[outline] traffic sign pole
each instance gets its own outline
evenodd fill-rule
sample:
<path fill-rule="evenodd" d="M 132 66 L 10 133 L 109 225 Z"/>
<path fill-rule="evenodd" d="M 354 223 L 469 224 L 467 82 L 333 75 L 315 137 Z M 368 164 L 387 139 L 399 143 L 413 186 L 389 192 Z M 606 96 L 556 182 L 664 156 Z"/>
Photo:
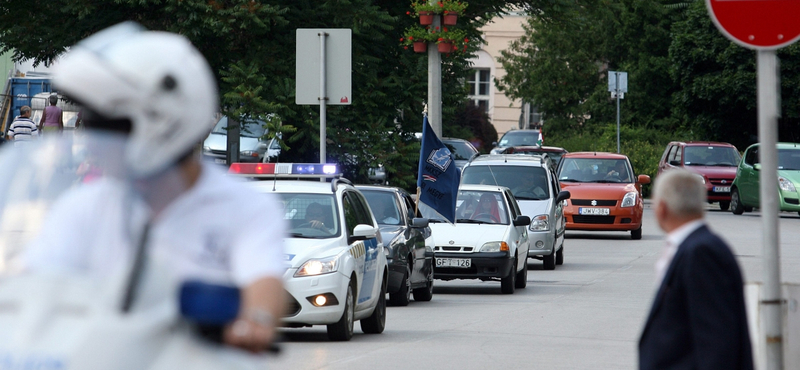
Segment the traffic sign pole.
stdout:
<path fill-rule="evenodd" d="M 779 254 L 778 216 L 779 210 L 777 162 L 777 125 L 780 112 L 779 63 L 775 50 L 758 50 L 757 55 L 757 81 L 760 154 L 761 169 L 759 174 L 760 188 L 760 200 L 764 248 L 762 261 L 764 269 L 763 288 L 761 293 L 760 310 L 763 314 L 762 323 L 764 338 L 758 338 L 766 341 L 766 370 L 783 370 L 782 307 Z"/>
<path fill-rule="evenodd" d="M 325 32 L 321 32 L 317 34 L 320 38 L 320 93 L 319 97 L 320 115 L 320 164 L 326 164 L 326 109 L 328 97 L 327 98 L 326 79 L 326 41 L 328 34 Z"/>
<path fill-rule="evenodd" d="M 437 49 L 433 43 L 428 48 L 428 102 L 427 106 L 428 118 L 431 127 L 438 137 L 442 138 L 442 84 L 441 61 L 441 54 Z M 431 27 L 440 27 L 441 17 L 435 16 Z"/>
<path fill-rule="evenodd" d="M 620 73 L 615 73 L 616 85 L 616 106 L 617 110 L 616 115 L 617 131 L 617 153 L 620 153 L 620 83 L 619 79 Z"/>

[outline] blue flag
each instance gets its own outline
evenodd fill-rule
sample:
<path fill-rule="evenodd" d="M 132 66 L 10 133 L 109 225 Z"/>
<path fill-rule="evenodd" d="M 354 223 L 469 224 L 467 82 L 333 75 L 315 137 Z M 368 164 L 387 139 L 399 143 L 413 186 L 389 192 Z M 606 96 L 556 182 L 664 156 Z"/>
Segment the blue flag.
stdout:
<path fill-rule="evenodd" d="M 455 163 L 453 155 L 436 135 L 425 116 L 424 120 L 417 186 L 420 190 L 419 201 L 428 206 L 452 223 L 456 223 L 455 214 L 457 196 L 461 174 Z"/>

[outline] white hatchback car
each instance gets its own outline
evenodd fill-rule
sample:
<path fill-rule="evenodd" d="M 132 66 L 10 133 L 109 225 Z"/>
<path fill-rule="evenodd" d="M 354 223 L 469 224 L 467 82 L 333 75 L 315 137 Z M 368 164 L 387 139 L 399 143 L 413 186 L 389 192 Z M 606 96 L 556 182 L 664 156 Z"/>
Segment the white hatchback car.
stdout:
<path fill-rule="evenodd" d="M 284 216 L 289 228 L 289 236 L 285 243 L 287 269 L 284 275 L 284 286 L 289 294 L 289 310 L 282 320 L 283 326 L 296 327 L 327 325 L 328 337 L 332 340 L 348 340 L 352 337 L 354 321 L 359 319 L 364 333 L 382 333 L 385 327 L 388 268 L 378 225 L 363 195 L 345 179 L 335 178 L 330 182 L 277 180 L 253 182 L 253 186 L 260 191 L 275 193 L 283 200 Z M 272 179 L 270 172 L 294 173 L 298 171 L 297 164 L 237 164 L 231 166 L 231 172 L 245 175 L 256 172 Z M 308 177 L 316 165 L 303 165 L 300 171 Z"/>
<path fill-rule="evenodd" d="M 513 295 L 515 288 L 525 288 L 527 284 L 528 226 L 531 221 L 529 217 L 521 214 L 518 204 L 508 188 L 488 185 L 462 185 L 458 192 L 456 216 L 457 220 L 455 225 L 448 224 L 442 217 L 423 204 L 419 205 L 423 215 L 428 218 L 436 243 L 434 251 L 434 278 L 444 280 L 461 279 L 500 280 L 502 293 Z"/>

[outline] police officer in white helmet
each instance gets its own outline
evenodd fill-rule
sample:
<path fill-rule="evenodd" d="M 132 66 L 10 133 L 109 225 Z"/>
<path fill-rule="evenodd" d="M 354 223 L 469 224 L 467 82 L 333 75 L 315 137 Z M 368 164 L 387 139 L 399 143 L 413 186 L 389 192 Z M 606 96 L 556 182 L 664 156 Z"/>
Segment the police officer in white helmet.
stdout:
<path fill-rule="evenodd" d="M 215 165 L 203 163 L 193 149 L 209 132 L 219 102 L 213 73 L 203 57 L 185 37 L 167 32 L 147 31 L 136 23 L 126 22 L 101 31 L 73 46 L 54 68 L 53 81 L 58 90 L 83 106 L 83 117 L 87 130 L 122 132 L 125 139 L 119 155 L 125 181 L 99 180 L 65 195 L 54 205 L 50 216 L 59 220 L 47 223 L 39 238 L 26 253 L 23 264 L 29 270 L 52 270 L 80 272 L 103 277 L 128 268 L 136 258 L 137 237 L 131 237 L 131 220 L 142 220 L 148 254 L 164 257 L 178 279 L 195 279 L 241 287 L 241 307 L 235 321 L 224 329 L 224 343 L 256 352 L 269 348 L 275 337 L 275 326 L 284 311 L 284 292 L 282 287 L 284 223 L 279 202 L 269 195 L 258 193 L 227 175 Z M 139 203 L 125 199 L 122 183 L 137 190 Z M 99 158 L 107 162 L 113 158 Z"/>

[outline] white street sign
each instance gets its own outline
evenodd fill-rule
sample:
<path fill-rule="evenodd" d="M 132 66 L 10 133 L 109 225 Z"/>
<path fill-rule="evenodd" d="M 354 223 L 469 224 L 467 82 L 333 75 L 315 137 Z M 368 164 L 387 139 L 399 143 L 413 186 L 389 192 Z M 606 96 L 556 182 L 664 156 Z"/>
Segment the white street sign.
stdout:
<path fill-rule="evenodd" d="M 628 92 L 627 76 L 627 72 L 623 72 L 609 71 L 608 78 L 609 78 L 608 85 L 608 92 L 615 92 L 617 89 L 617 74 L 619 78 L 619 92 L 625 93 Z"/>
<path fill-rule="evenodd" d="M 351 86 L 352 58 L 352 48 L 351 44 L 352 34 L 351 29 L 296 29 L 296 105 L 319 105 L 321 98 L 327 98 L 326 105 L 350 105 L 353 99 Z M 321 56 L 320 51 L 320 40 L 326 40 L 325 51 L 325 78 L 326 97 L 320 97 Z M 327 34 L 326 38 L 319 36 L 323 33 Z"/>

